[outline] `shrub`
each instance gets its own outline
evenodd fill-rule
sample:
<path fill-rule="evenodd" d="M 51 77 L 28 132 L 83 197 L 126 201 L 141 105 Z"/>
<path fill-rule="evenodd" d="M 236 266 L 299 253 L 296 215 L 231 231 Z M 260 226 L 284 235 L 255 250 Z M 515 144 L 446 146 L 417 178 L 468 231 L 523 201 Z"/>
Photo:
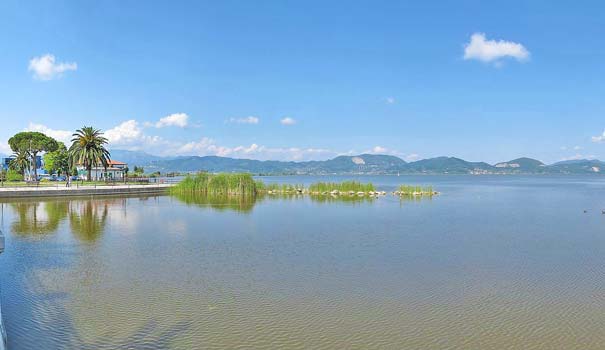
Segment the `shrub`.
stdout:
<path fill-rule="evenodd" d="M 9 181 L 23 181 L 23 175 L 18 172 L 14 170 L 10 169 L 9 169 L 6 174 L 6 180 Z"/>

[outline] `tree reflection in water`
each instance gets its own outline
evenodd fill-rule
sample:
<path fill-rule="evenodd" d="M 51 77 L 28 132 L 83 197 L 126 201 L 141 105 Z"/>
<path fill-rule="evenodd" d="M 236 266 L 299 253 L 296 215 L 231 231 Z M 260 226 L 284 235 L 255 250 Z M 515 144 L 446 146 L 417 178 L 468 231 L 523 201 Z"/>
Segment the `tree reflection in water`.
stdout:
<path fill-rule="evenodd" d="M 86 242 L 93 242 L 100 237 L 104 230 L 108 213 L 108 200 L 88 200 L 86 201 L 71 201 L 69 207 L 69 218 L 71 230 L 75 237 Z"/>
<path fill-rule="evenodd" d="M 12 232 L 19 235 L 43 236 L 57 232 L 61 223 L 68 218 L 71 231 L 79 240 L 86 242 L 93 242 L 101 236 L 105 228 L 110 206 L 117 205 L 126 206 L 126 198 L 91 198 L 86 199 L 34 200 L 25 200 L 8 203 L 15 214 L 14 219 L 10 226 Z"/>
<path fill-rule="evenodd" d="M 59 225 L 66 217 L 68 213 L 68 201 L 48 201 L 42 202 L 25 201 L 21 202 L 9 203 L 16 214 L 16 219 L 11 225 L 11 231 L 20 235 L 41 235 L 53 233 L 58 229 Z"/>

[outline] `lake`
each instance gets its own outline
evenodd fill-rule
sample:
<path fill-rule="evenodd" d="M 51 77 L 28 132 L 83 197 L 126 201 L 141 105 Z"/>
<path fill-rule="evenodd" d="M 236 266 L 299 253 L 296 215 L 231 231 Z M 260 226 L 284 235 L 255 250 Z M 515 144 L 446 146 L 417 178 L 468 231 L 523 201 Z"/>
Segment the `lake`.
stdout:
<path fill-rule="evenodd" d="M 398 184 L 431 184 L 442 195 L 418 200 L 402 200 L 391 195 L 371 200 L 318 199 L 307 197 L 264 197 L 254 201 L 237 198 L 113 197 L 3 201 L 1 229 L 6 237 L 6 251 L 0 255 L 0 278 L 2 309 L 10 349 L 308 349 L 605 349 L 605 216 L 605 177 L 503 176 L 380 176 L 374 177 L 333 177 L 329 180 L 354 179 L 373 182 L 381 189 L 392 192 Z M 266 182 L 308 183 L 328 177 L 267 177 Z"/>

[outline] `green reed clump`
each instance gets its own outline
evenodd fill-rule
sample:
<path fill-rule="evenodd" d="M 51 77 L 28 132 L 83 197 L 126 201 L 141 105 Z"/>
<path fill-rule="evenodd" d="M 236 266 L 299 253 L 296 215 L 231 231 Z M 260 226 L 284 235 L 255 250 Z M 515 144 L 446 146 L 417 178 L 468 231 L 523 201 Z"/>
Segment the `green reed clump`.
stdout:
<path fill-rule="evenodd" d="M 412 196 L 413 195 L 432 195 L 434 194 L 433 187 L 431 186 L 424 186 L 426 187 L 419 186 L 401 185 L 398 189 L 399 194 L 402 195 Z"/>
<path fill-rule="evenodd" d="M 171 188 L 171 192 L 175 194 L 192 193 L 219 195 L 256 195 L 259 187 L 262 183 L 254 180 L 250 174 L 244 173 L 223 173 L 217 174 L 203 173 L 199 173 L 195 175 L 188 175 L 185 179 L 175 186 Z"/>
<path fill-rule="evenodd" d="M 334 191 L 335 190 L 341 192 L 366 192 L 375 191 L 375 186 L 371 183 L 363 183 L 355 181 L 344 181 L 339 183 L 321 182 L 314 183 L 309 186 L 309 192 L 313 193 L 317 192 L 321 193 Z"/>
<path fill-rule="evenodd" d="M 295 192 L 302 191 L 305 189 L 304 185 L 300 184 L 282 184 L 281 187 L 281 191 L 286 193 L 290 193 Z"/>
<path fill-rule="evenodd" d="M 260 192 L 264 192 L 268 190 L 270 186 L 270 184 L 268 185 L 266 184 L 260 180 L 255 180 L 255 186 L 257 193 Z"/>

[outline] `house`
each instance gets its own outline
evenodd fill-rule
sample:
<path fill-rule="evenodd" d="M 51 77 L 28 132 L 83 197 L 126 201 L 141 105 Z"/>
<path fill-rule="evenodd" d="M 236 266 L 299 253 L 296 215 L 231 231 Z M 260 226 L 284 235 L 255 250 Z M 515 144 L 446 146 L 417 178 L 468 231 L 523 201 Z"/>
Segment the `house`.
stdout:
<path fill-rule="evenodd" d="M 4 170 L 8 170 L 10 166 L 10 162 L 15 158 L 13 157 L 5 157 L 7 158 L 2 158 L 2 164 L 1 168 Z"/>
<path fill-rule="evenodd" d="M 107 168 L 100 166 L 92 167 L 91 175 L 93 180 L 123 180 L 126 175 L 127 163 L 122 162 L 113 160 L 110 160 Z M 78 177 L 79 179 L 86 180 L 88 175 L 87 169 L 82 165 L 77 165 Z"/>
<path fill-rule="evenodd" d="M 10 165 L 11 161 L 15 159 L 15 156 L 11 156 L 4 158 L 0 158 L 1 162 L 1 164 L 0 168 L 6 170 L 10 169 Z M 37 171 L 39 172 L 44 169 L 43 168 L 43 160 L 41 156 L 36 156 L 36 161 Z"/>

